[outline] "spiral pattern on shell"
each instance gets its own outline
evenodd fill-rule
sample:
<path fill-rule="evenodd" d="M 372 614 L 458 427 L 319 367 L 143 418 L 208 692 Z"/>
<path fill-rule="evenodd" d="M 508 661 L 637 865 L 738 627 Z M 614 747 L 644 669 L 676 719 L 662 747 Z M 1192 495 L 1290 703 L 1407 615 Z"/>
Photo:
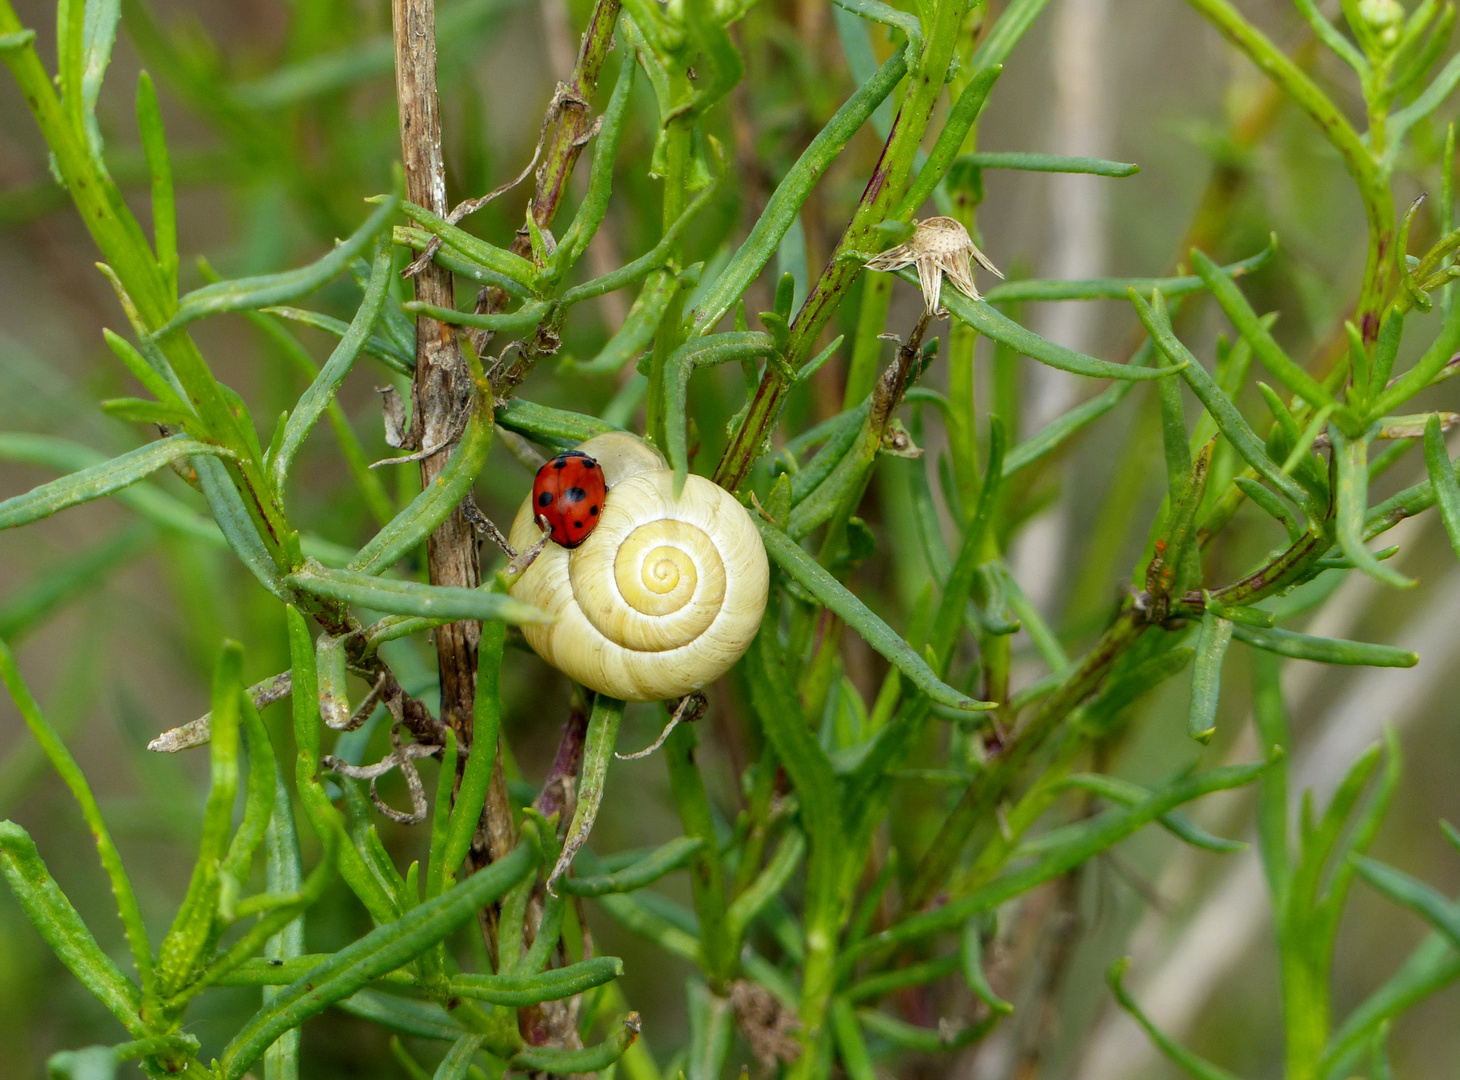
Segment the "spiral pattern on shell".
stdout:
<path fill-rule="evenodd" d="M 600 461 L 609 490 L 595 529 L 581 545 L 571 551 L 550 542 L 511 589 L 511 594 L 557 616 L 555 623 L 522 626 L 529 645 L 548 662 L 591 690 L 627 700 L 648 701 L 678 697 L 716 680 L 743 655 L 757 631 L 766 602 L 769 574 L 764 545 L 746 510 L 729 493 L 704 478 L 690 475 L 677 499 L 673 492 L 673 474 L 657 451 L 628 433 L 609 433 L 582 443 L 579 449 Z M 529 496 L 514 521 L 509 542 L 521 551 L 539 538 Z"/>

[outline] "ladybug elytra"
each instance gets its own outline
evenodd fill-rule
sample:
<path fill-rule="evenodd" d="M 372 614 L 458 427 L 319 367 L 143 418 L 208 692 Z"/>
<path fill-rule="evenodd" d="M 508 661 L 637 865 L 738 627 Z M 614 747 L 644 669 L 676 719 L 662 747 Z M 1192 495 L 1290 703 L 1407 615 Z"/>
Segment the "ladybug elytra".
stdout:
<path fill-rule="evenodd" d="M 552 541 L 566 548 L 575 548 L 585 540 L 597 524 L 607 490 L 604 473 L 596 460 L 581 451 L 571 450 L 556 456 L 541 467 L 535 477 L 532 495 L 535 518 L 546 521 Z"/>

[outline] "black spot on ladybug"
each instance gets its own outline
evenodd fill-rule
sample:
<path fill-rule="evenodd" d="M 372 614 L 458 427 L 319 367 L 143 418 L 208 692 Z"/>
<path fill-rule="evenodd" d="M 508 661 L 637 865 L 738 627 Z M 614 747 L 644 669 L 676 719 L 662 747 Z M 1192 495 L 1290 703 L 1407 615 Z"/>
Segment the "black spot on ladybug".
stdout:
<path fill-rule="evenodd" d="M 570 523 L 572 528 L 576 529 L 580 529 L 584 528 L 584 522 L 580 521 L 573 521 Z"/>
<path fill-rule="evenodd" d="M 590 515 L 597 517 L 599 513 L 599 507 L 596 505 L 592 505 L 589 510 Z"/>
<path fill-rule="evenodd" d="M 552 463 L 554 468 L 560 470 L 566 467 L 568 463 L 567 456 L 566 454 L 558 457 Z"/>
<path fill-rule="evenodd" d="M 586 497 L 586 491 L 582 488 L 574 486 L 567 489 L 563 496 L 566 501 L 570 503 L 577 503 L 583 501 Z"/>
<path fill-rule="evenodd" d="M 550 493 L 545 491 L 539 497 L 538 501 L 539 505 L 545 507 L 551 504 L 552 500 L 552 497 Z"/>

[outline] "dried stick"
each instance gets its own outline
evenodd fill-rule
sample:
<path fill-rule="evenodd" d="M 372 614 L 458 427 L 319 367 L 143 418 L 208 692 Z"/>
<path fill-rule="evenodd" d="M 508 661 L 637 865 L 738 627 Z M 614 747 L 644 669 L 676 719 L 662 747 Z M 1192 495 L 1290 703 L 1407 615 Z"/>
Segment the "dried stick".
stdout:
<path fill-rule="evenodd" d="M 408 199 L 441 216 L 448 211 L 436 70 L 434 0 L 392 0 L 401 139 Z M 460 414 L 473 394 L 470 377 L 451 327 L 425 317 L 418 317 L 412 430 L 419 433 L 419 445 L 440 449 L 420 462 L 422 488 L 434 483 L 449 459 Z M 471 747 L 477 647 L 481 630 L 477 623 L 466 621 L 440 626 L 435 633 L 440 676 L 442 719 L 452 727 L 461 748 Z M 428 576 L 431 584 L 473 588 L 480 583 L 475 531 L 458 509 L 428 538 Z M 514 837 L 504 780 L 497 773 L 490 788 L 485 809 L 489 858 L 503 857 L 509 850 Z M 454 308 L 452 276 L 445 268 L 431 262 L 412 277 L 416 301 Z M 485 863 L 473 852 L 473 866 Z"/>

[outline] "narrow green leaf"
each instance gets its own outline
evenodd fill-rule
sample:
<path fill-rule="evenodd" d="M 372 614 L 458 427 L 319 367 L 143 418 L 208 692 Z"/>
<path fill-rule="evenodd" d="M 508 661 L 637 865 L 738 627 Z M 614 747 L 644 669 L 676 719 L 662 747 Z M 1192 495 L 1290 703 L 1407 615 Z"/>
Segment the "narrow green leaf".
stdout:
<path fill-rule="evenodd" d="M 1367 506 L 1368 471 L 1367 466 L 1368 436 L 1351 440 L 1334 424 L 1330 424 L 1330 439 L 1337 469 L 1336 510 L 1338 540 L 1343 553 L 1354 565 L 1382 583 L 1399 588 L 1412 587 L 1416 582 L 1376 559 L 1365 545 L 1363 535 Z"/>
<path fill-rule="evenodd" d="M 1315 408 L 1336 404 L 1333 397 L 1315 378 L 1297 364 L 1282 350 L 1232 279 L 1212 260 L 1200 250 L 1192 249 L 1191 256 L 1195 269 L 1243 339 L 1249 343 L 1255 355 L 1276 379 Z"/>
<path fill-rule="evenodd" d="M 376 577 L 350 570 L 334 570 L 315 564 L 289 576 L 286 580 L 294 587 L 314 595 L 328 597 L 375 611 L 419 617 L 506 621 L 513 623 L 552 621 L 554 617 L 530 605 L 486 588 L 473 589 L 432 585 Z"/>
<path fill-rule="evenodd" d="M 348 570 L 369 574 L 383 573 L 429 536 L 460 504 L 484 466 L 491 442 L 492 430 L 490 395 L 479 392 L 460 442 L 435 482 L 414 498 L 411 503 L 376 534 L 349 563 Z"/>
<path fill-rule="evenodd" d="M 1151 797 L 1151 792 L 1136 784 L 1106 775 L 1084 773 L 1070 775 L 1059 785 L 1090 791 L 1125 806 L 1137 806 Z M 1215 836 L 1198 826 L 1187 815 L 1173 811 L 1158 819 L 1158 823 L 1174 836 L 1198 848 L 1220 854 L 1234 853 L 1245 849 L 1247 844 Z"/>
<path fill-rule="evenodd" d="M 944 289 L 941 301 L 958 319 L 990 339 L 1036 361 L 1058 369 L 1088 377 L 1127 380 L 1148 380 L 1174 374 L 1182 369 L 1184 361 L 1174 359 L 1172 367 L 1160 368 L 1138 367 L 1132 364 L 1117 364 L 1087 356 L 1051 342 L 1009 319 L 991 306 L 987 300 L 973 300 L 954 289 Z M 916 273 L 911 269 L 897 272 L 906 281 L 917 284 Z"/>
<path fill-rule="evenodd" d="M 305 977 L 291 984 L 268 1006 L 253 1016 L 223 1050 L 219 1059 L 219 1076 L 225 1080 L 239 1080 L 277 1037 L 365 986 L 371 979 L 396 969 L 473 918 L 479 908 L 499 898 L 537 865 L 534 845 L 524 842 L 510 854 L 483 869 L 434 900 L 425 901 L 394 922 L 382 926 L 338 952 Z"/>
<path fill-rule="evenodd" d="M 408 218 L 442 240 L 443 244 L 467 259 L 517 282 L 519 286 L 530 290 L 536 284 L 538 272 L 533 263 L 521 256 L 480 239 L 426 209 L 406 201 L 399 206 Z M 383 210 L 395 197 L 380 196 L 368 201 L 383 202 Z"/>
<path fill-rule="evenodd" d="M 502 427 L 537 441 L 546 440 L 581 443 L 597 435 L 623 429 L 596 417 L 540 405 L 515 397 L 509 399 L 496 410 L 495 422 Z"/>
<path fill-rule="evenodd" d="M 1000 304 L 1022 301 L 1047 301 L 1101 299 L 1125 299 L 1132 288 L 1145 297 L 1158 290 L 1169 299 L 1199 292 L 1208 287 L 1201 277 L 1192 275 L 1166 278 L 1108 278 L 1077 280 L 1028 279 L 1005 282 L 991 288 L 984 297 L 989 303 Z M 1275 242 L 1257 254 L 1220 268 L 1219 273 L 1228 279 L 1252 273 L 1270 261 L 1276 251 Z"/>
<path fill-rule="evenodd" d="M 9 647 L 0 640 L 0 676 L 31 734 L 72 793 L 93 836 L 100 862 L 109 880 L 113 896 L 143 988 L 150 988 L 153 977 L 153 957 L 146 929 L 134 890 L 85 776 L 65 745 L 45 718 L 23 679 Z"/>
<path fill-rule="evenodd" d="M 1391 646 L 1317 637 L 1276 628 L 1269 629 L 1233 624 L 1233 635 L 1248 645 L 1287 657 L 1323 663 L 1384 667 L 1412 667 L 1419 661 L 1416 653 Z"/>
<path fill-rule="evenodd" d="M 979 168 L 1095 175 L 1120 178 L 1134 175 L 1140 171 L 1139 165 L 1095 158 L 1019 152 L 979 152 L 962 156 L 957 160 Z"/>
<path fill-rule="evenodd" d="M 150 179 L 155 252 L 158 266 L 162 273 L 170 296 L 176 296 L 178 262 L 175 199 L 171 158 L 167 146 L 164 127 L 154 85 L 149 74 L 145 70 L 139 74 L 136 102 L 137 119 Z"/>
<path fill-rule="evenodd" d="M 582 962 L 525 976 L 483 975 L 466 974 L 453 976 L 450 981 L 451 993 L 501 1006 L 522 1007 L 549 1001 L 562 1000 L 610 982 L 623 974 L 623 962 L 615 957 L 596 957 Z M 575 879 L 564 879 L 564 885 Z"/>
<path fill-rule="evenodd" d="M 271 461 L 272 478 L 276 488 L 283 491 L 295 457 L 308 435 L 325 411 L 353 366 L 377 322 L 389 293 L 389 285 L 393 274 L 392 261 L 393 251 L 389 244 L 378 241 L 368 288 L 348 329 L 316 377 L 289 414 L 278 448 Z"/>
<path fill-rule="evenodd" d="M 1215 732 L 1215 722 L 1220 690 L 1220 677 L 1224 659 L 1234 631 L 1234 623 L 1207 610 L 1203 615 L 1196 641 L 1188 725 L 1188 734 L 1197 741 L 1204 744 L 1210 741 Z"/>
<path fill-rule="evenodd" d="M 701 837 L 682 837 L 670 841 L 622 869 L 614 872 L 582 877 L 568 877 L 561 880 L 560 887 L 562 892 L 578 896 L 597 897 L 612 893 L 632 892 L 644 888 L 673 871 L 687 866 L 705 842 Z"/>
<path fill-rule="evenodd" d="M 890 215 L 893 219 L 907 221 L 933 193 L 951 168 L 1002 70 L 1002 65 L 994 64 L 977 70 L 947 114 L 931 152 L 895 211 Z"/>
<path fill-rule="evenodd" d="M 305 267 L 280 273 L 220 282 L 204 286 L 183 296 L 176 314 L 155 335 L 161 337 L 199 318 L 211 315 L 282 304 L 314 291 L 341 273 L 387 225 L 401 203 L 400 196 L 394 194 L 384 199 L 383 203 L 352 236 L 315 262 Z"/>
<path fill-rule="evenodd" d="M 674 490 L 677 498 L 688 473 L 687 423 L 686 415 L 688 382 L 697 367 L 777 356 L 776 346 L 769 335 L 758 332 L 728 332 L 693 339 L 678 348 L 667 360 L 664 367 L 664 397 L 665 423 L 668 436 L 667 455 L 674 472 Z"/>
<path fill-rule="evenodd" d="M 641 291 L 620 328 L 597 355 L 586 361 L 565 362 L 562 370 L 580 372 L 617 372 L 650 346 L 671 301 L 681 288 L 678 278 L 668 270 L 657 270 L 649 274 Z"/>
<path fill-rule="evenodd" d="M 371 334 L 367 337 L 361 351 L 378 359 L 395 372 L 410 377 L 414 370 L 414 355 L 406 352 L 388 335 Z M 342 339 L 350 328 L 350 324 L 327 315 L 305 309 L 288 306 L 271 306 L 260 309 L 260 314 L 271 315 L 318 329 Z"/>
<path fill-rule="evenodd" d="M 1358 857 L 1353 860 L 1359 875 L 1393 901 L 1416 912 L 1449 940 L 1453 948 L 1460 950 L 1460 904 L 1451 901 L 1426 883 L 1406 873 L 1369 858 Z"/>
<path fill-rule="evenodd" d="M 432 1080 L 465 1080 L 475 1055 L 484 1041 L 484 1035 L 468 1034 L 460 1037 L 440 1062 Z"/>
<path fill-rule="evenodd" d="M 0 869 L 26 918 L 71 973 L 134 1035 L 140 1037 L 150 1033 L 137 1014 L 142 1000 L 139 992 L 96 942 L 76 911 L 51 877 L 29 835 L 18 824 L 0 820 Z"/>
<path fill-rule="evenodd" d="M 850 1003 L 842 995 L 832 999 L 830 1010 L 831 1024 L 839 1058 L 850 1080 L 877 1080 L 876 1071 L 857 1022 L 855 1013 Z"/>
<path fill-rule="evenodd" d="M 589 720 L 578 784 L 578 800 L 557 861 L 546 881 L 547 892 L 554 894 L 556 883 L 569 869 L 577 852 L 587 840 L 598 811 L 624 708 L 624 702 L 601 694 L 596 694 Z"/>
<path fill-rule="evenodd" d="M 858 88 L 812 141 L 777 186 L 743 244 L 703 295 L 692 312 L 694 335 L 702 335 L 714 329 L 771 259 L 813 188 L 844 147 L 902 79 L 908 68 L 903 48 L 882 64 L 873 78 Z"/>
<path fill-rule="evenodd" d="M 1224 767 L 1181 778 L 1156 790 L 1138 806 L 1113 808 L 1079 827 L 1061 847 L 1044 853 L 1033 863 L 1009 870 L 964 897 L 948 902 L 938 909 L 917 914 L 844 950 L 838 959 L 839 970 L 849 970 L 861 957 L 886 948 L 959 928 L 967 918 L 991 909 L 1078 865 L 1178 807 L 1211 792 L 1243 786 L 1258 778 L 1267 767 L 1266 762 Z"/>
<path fill-rule="evenodd" d="M 272 893 L 297 893 L 304 884 L 302 861 L 290 794 L 283 772 L 276 761 L 276 791 L 273 811 L 266 836 L 266 888 Z M 281 1036 L 266 1052 L 264 1066 L 265 1080 L 299 1080 L 300 1031 L 295 1029 Z M 265 966 L 301 957 L 304 951 L 304 916 L 301 914 L 268 940 L 264 952 Z M 262 1002 L 265 1007 L 276 998 L 281 987 L 291 980 L 280 979 L 275 984 L 263 987 Z"/>
<path fill-rule="evenodd" d="M 775 855 L 762 871 L 728 908 L 726 918 L 731 940 L 737 943 L 742 940 L 757 916 L 782 892 L 807 850 L 806 836 L 793 828 L 784 834 Z"/>
<path fill-rule="evenodd" d="M 1123 985 L 1123 976 L 1129 964 L 1129 957 L 1113 963 L 1107 973 L 1107 980 L 1118 1002 L 1137 1022 L 1166 1057 L 1185 1072 L 1197 1080 L 1240 1080 L 1236 1075 L 1210 1062 L 1182 1046 L 1155 1026 L 1125 989 Z"/>
<path fill-rule="evenodd" d="M 959 962 L 965 983 L 978 999 L 984 1002 L 994 1013 L 1006 1015 L 1014 1012 L 1014 1006 L 997 995 L 989 984 L 984 970 L 982 929 L 979 924 L 980 920 L 972 918 L 965 922 L 960 938 Z"/>
<path fill-rule="evenodd" d="M 409 301 L 402 305 L 402 310 L 414 315 L 422 315 L 446 324 L 489 330 L 513 337 L 528 337 L 549 313 L 549 307 L 545 302 L 533 301 L 525 303 L 516 311 L 481 314 L 414 301 Z"/>
<path fill-rule="evenodd" d="M 942 682 L 921 656 L 868 608 L 862 601 L 809 556 L 802 548 L 783 533 L 763 522 L 756 521 L 771 559 L 789 576 L 809 591 L 829 610 L 838 616 L 936 703 L 966 711 L 995 708 L 995 703 L 973 700 Z"/>
<path fill-rule="evenodd" d="M 158 440 L 109 460 L 83 469 L 42 485 L 26 493 L 0 502 L 0 529 L 18 527 L 49 516 L 61 510 L 108 495 L 134 484 L 173 461 L 196 455 L 233 456 L 228 450 L 179 434 Z"/>
<path fill-rule="evenodd" d="M 533 1047 L 521 1050 L 511 1058 L 511 1065 L 518 1069 L 560 1075 L 591 1073 L 607 1068 L 619 1059 L 638 1037 L 640 1022 L 638 1013 L 629 1013 L 605 1040 L 597 1045 L 578 1050 L 571 1050 L 543 1047 Z"/>
<path fill-rule="evenodd" d="M 1296 505 L 1302 507 L 1313 517 L 1319 518 L 1311 496 L 1267 457 L 1265 448 L 1235 406 L 1222 392 L 1215 382 L 1196 359 L 1176 337 L 1167 319 L 1136 293 L 1129 296 L 1139 317 L 1159 349 L 1178 367 L 1182 377 L 1237 453 L 1270 484 Z"/>
<path fill-rule="evenodd" d="M 1460 556 L 1460 481 L 1457 481 L 1455 469 L 1450 461 L 1443 436 L 1439 416 L 1432 414 L 1426 423 L 1424 438 L 1425 460 L 1430 479 L 1447 533 L 1456 552 Z"/>

